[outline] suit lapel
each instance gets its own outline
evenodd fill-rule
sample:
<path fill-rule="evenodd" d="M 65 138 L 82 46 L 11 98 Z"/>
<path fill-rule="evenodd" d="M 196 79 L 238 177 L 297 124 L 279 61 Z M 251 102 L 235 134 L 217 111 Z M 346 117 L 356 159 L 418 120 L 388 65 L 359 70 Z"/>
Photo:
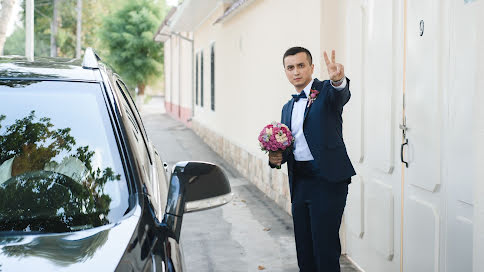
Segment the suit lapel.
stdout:
<path fill-rule="evenodd" d="M 312 106 L 312 103 L 311 106 L 307 107 L 307 103 L 306 106 L 304 114 L 304 123 L 306 120 L 306 118 Z M 308 101 L 309 103 L 309 100 Z"/>
<path fill-rule="evenodd" d="M 317 100 L 317 98 L 308 108 L 306 104 L 306 106 L 304 114 L 304 118 L 303 125 L 306 120 L 306 118 L 309 112 L 313 105 Z M 320 82 L 317 78 L 314 78 L 313 84 L 312 85 L 310 89 L 311 90 L 319 89 L 318 88 L 318 86 Z M 309 102 L 309 97 L 308 99 L 308 104 Z M 310 94 L 309 95 L 310 97 Z"/>
<path fill-rule="evenodd" d="M 286 113 L 287 122 L 289 130 L 291 130 L 292 116 L 293 107 L 294 103 L 294 99 L 291 99 L 289 102 L 289 106 L 288 104 L 289 110 L 287 115 Z"/>

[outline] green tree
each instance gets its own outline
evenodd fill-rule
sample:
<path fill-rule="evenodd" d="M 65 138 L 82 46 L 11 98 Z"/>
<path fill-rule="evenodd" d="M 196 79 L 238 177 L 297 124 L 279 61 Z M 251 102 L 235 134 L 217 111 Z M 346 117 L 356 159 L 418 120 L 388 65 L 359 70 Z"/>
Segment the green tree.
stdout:
<path fill-rule="evenodd" d="M 53 126 L 49 118 L 40 118 L 38 122 L 35 122 L 35 113 L 33 110 L 29 115 L 17 121 L 6 129 L 6 133 L 0 136 L 0 163 L 18 155 L 19 167 L 23 169 L 23 172 L 41 169 L 48 162 L 54 157 L 64 150 L 70 151 L 75 143 L 75 139 L 70 134 L 70 128 L 51 130 Z M 0 118 L 0 123 L 5 117 L 3 114 Z"/>
<path fill-rule="evenodd" d="M 25 32 L 24 28 L 16 28 L 16 30 L 7 39 L 4 46 L 4 54 L 7 55 L 24 55 L 25 53 Z M 35 50 L 37 50 L 37 45 L 38 47 L 37 41 L 34 41 L 35 46 Z"/>
<path fill-rule="evenodd" d="M 7 38 L 5 45 L 4 52 L 5 55 L 25 55 L 25 29 L 20 27 L 15 29 L 11 36 Z M 34 40 L 34 52 L 35 56 L 49 56 L 50 50 L 50 41 L 46 35 L 36 33 Z"/>
<path fill-rule="evenodd" d="M 130 0 L 83 0 L 82 9 L 82 31 L 81 44 L 82 48 L 91 47 L 96 48 L 101 55 L 105 52 L 99 38 L 99 27 L 102 23 L 102 18 L 114 12 Z M 58 10 L 58 30 L 56 38 L 57 50 L 57 56 L 71 58 L 75 57 L 76 33 L 77 23 L 76 25 L 77 15 L 76 10 L 77 4 L 77 0 L 60 0 Z M 35 6 L 34 15 L 34 25 L 35 39 L 34 44 L 35 56 L 40 57 L 50 56 L 50 45 L 51 25 L 53 18 L 53 0 L 38 0 L 34 2 Z M 25 31 L 23 27 L 17 27 L 12 35 L 7 38 L 5 45 L 5 55 L 25 55 Z M 25 23 L 25 14 L 22 13 L 21 20 Z M 25 1 L 22 2 L 23 7 L 25 10 Z"/>
<path fill-rule="evenodd" d="M 131 86 L 138 86 L 140 95 L 144 93 L 145 86 L 161 73 L 163 58 L 163 44 L 155 42 L 153 38 L 160 24 L 164 5 L 164 1 L 155 3 L 153 0 L 136 0 L 130 2 L 113 14 L 105 18 L 100 34 L 101 41 L 109 51 L 107 58 L 108 60 L 127 82 Z"/>
<path fill-rule="evenodd" d="M 64 152 L 72 151 L 76 144 L 75 138 L 70 135 L 71 128 L 55 129 L 49 117 L 36 118 L 34 110 L 27 116 L 17 120 L 8 126 L 0 136 L 0 165 L 7 160 L 14 158 L 11 173 L 12 178 L 0 183 L 0 231 L 20 231 L 28 229 L 33 231 L 60 232 L 72 231 L 87 226 L 95 227 L 108 223 L 109 208 L 111 200 L 110 196 L 103 192 L 107 182 L 120 180 L 120 175 L 115 173 L 110 167 L 93 169 L 92 162 L 95 152 L 90 150 L 88 145 L 76 148 L 76 153 L 65 154 L 64 159 L 75 158 L 82 162 L 87 170 L 86 175 L 79 181 L 53 170 L 58 165 L 55 158 Z M 2 121 L 6 120 L 6 115 L 0 115 L 0 131 L 2 131 Z M 45 170 L 47 165 L 50 170 Z"/>

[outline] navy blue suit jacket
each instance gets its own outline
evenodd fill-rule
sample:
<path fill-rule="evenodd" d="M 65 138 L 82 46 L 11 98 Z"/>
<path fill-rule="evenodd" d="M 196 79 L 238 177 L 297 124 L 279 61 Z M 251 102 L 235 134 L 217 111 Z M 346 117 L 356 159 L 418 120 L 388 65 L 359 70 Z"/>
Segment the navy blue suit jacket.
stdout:
<path fill-rule="evenodd" d="M 342 135 L 342 116 L 343 106 L 349 101 L 351 94 L 349 88 L 350 82 L 347 78 L 347 85 L 343 90 L 339 90 L 334 89 L 328 80 L 320 82 L 316 77 L 311 88 L 320 92 L 316 99 L 309 108 L 306 109 L 304 118 L 303 129 L 304 134 L 315 163 L 319 168 L 321 177 L 328 182 L 340 182 L 348 179 L 352 176 L 356 174 L 354 169 L 348 156 Z M 292 191 L 294 165 L 295 161 L 292 150 L 286 150 L 283 154 L 283 163 L 288 162 L 288 172 L 290 187 Z M 281 119 L 281 123 L 286 124 L 291 130 L 291 122 L 294 99 L 291 99 L 283 106 Z M 276 167 L 272 164 L 271 167 Z"/>

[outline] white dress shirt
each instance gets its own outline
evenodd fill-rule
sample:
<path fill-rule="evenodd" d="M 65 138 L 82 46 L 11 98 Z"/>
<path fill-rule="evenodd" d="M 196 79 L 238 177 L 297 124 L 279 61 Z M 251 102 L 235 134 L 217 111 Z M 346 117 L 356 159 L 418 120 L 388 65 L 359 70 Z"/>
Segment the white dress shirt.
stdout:
<path fill-rule="evenodd" d="M 291 132 L 295 139 L 294 147 L 293 151 L 294 155 L 296 161 L 309 161 L 314 159 L 309 148 L 303 132 L 303 126 L 305 109 L 307 104 L 308 98 L 302 98 L 293 104 L 293 109 L 291 119 Z M 309 97 L 311 87 L 313 83 L 314 79 L 303 89 L 307 97 Z M 332 81 L 331 84 L 337 91 L 341 90 L 345 88 L 347 83 L 346 77 L 341 86 L 334 86 Z"/>

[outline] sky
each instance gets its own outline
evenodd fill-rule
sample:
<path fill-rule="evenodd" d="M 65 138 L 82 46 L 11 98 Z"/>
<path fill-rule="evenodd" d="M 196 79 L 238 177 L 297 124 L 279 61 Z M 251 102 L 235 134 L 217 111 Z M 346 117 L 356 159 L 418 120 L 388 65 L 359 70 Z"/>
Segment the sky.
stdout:
<path fill-rule="evenodd" d="M 178 1 L 179 0 L 166 0 L 166 3 L 170 6 L 176 6 Z"/>
<path fill-rule="evenodd" d="M 7 37 L 9 37 L 12 33 L 14 30 L 14 28 L 15 24 L 22 23 L 18 20 L 20 19 L 20 14 L 18 13 L 22 10 L 20 6 L 21 2 L 20 4 L 21 1 L 17 0 L 14 7 L 13 15 L 10 22 L 8 24 L 7 33 Z"/>

